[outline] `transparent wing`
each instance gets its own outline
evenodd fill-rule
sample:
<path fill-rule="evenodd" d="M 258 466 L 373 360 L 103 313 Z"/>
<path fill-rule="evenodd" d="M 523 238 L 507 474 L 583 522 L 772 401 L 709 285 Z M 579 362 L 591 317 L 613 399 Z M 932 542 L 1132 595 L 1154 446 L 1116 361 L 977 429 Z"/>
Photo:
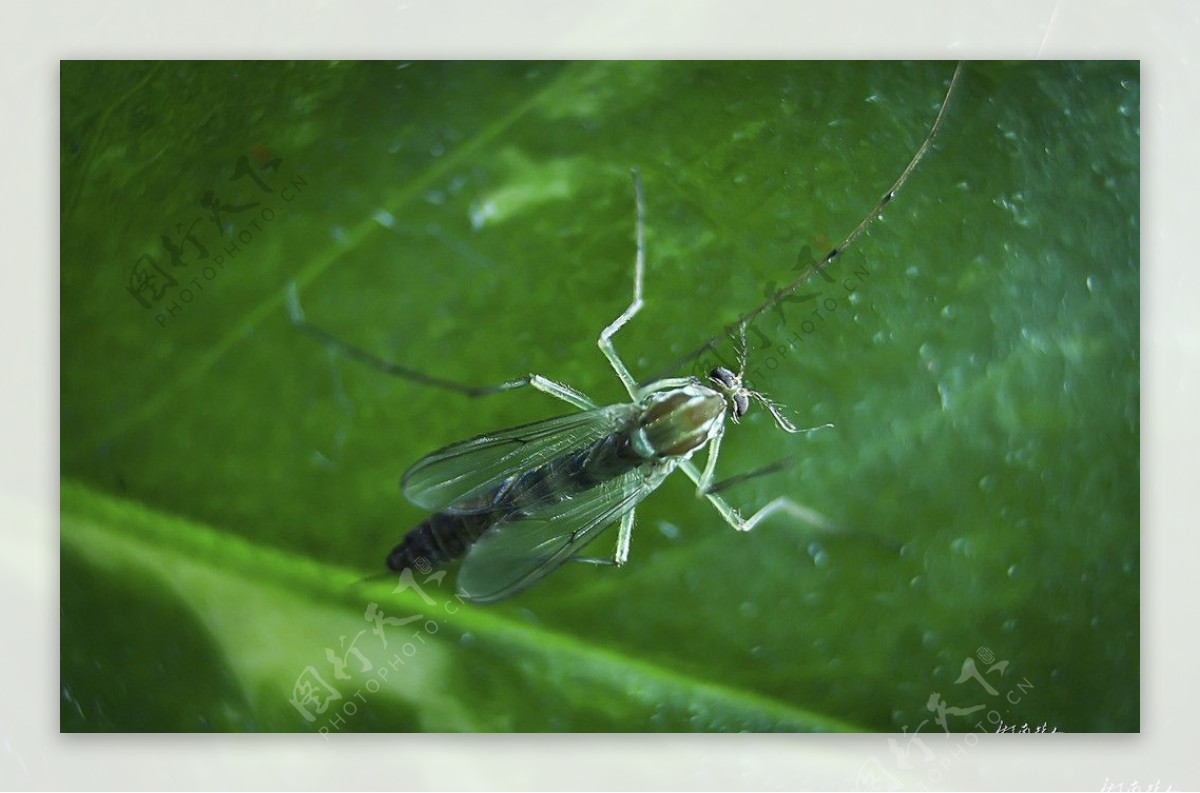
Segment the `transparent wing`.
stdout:
<path fill-rule="evenodd" d="M 651 467 L 638 468 L 563 501 L 542 504 L 507 517 L 489 529 L 468 551 L 458 575 L 457 588 L 463 597 L 476 602 L 492 602 L 509 596 L 533 584 L 565 562 L 584 547 L 601 531 L 616 522 L 658 486 L 677 466 L 673 460 Z"/>
<path fill-rule="evenodd" d="M 614 431 L 631 415 L 635 407 L 629 404 L 618 404 L 540 421 L 487 434 L 440 449 L 419 460 L 404 475 L 401 481 L 402 493 L 414 504 L 432 510 L 442 510 L 455 503 L 486 492 L 514 474 L 537 467 L 573 449 L 581 448 Z"/>

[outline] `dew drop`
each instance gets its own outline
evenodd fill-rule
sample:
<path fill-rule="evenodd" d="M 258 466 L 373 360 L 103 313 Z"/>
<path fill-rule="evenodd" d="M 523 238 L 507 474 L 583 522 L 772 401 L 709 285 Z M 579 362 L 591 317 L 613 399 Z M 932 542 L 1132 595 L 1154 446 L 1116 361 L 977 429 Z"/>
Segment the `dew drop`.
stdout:
<path fill-rule="evenodd" d="M 392 228 L 395 224 L 395 219 L 393 215 L 385 209 L 379 208 L 373 213 L 372 218 L 380 225 L 386 228 Z"/>
<path fill-rule="evenodd" d="M 666 521 L 660 521 L 658 524 L 658 530 L 665 538 L 671 541 L 678 541 L 681 535 L 681 531 L 679 527 Z"/>
<path fill-rule="evenodd" d="M 473 230 L 479 230 L 492 217 L 497 214 L 497 206 L 490 200 L 486 200 L 473 204 L 469 212 L 471 225 Z"/>

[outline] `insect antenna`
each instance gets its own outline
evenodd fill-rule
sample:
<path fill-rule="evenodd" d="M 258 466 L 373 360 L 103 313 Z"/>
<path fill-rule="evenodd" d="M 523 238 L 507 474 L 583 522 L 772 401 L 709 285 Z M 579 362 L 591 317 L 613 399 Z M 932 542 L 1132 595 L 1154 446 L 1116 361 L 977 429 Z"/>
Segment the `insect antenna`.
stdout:
<path fill-rule="evenodd" d="M 832 423 L 813 428 L 802 429 L 798 428 L 783 414 L 782 407 L 774 402 L 764 394 L 747 387 L 743 380 L 747 366 L 748 356 L 748 348 L 746 332 L 746 324 L 738 326 L 738 336 L 737 357 L 739 370 L 736 375 L 735 382 L 740 391 L 766 408 L 770 413 L 780 428 L 789 433 L 806 433 L 826 427 L 833 427 Z"/>
<path fill-rule="evenodd" d="M 803 431 L 795 426 L 788 418 L 783 415 L 780 407 L 762 393 L 750 389 L 748 392 L 752 399 L 758 402 L 769 411 L 779 427 L 786 432 L 794 434 Z"/>

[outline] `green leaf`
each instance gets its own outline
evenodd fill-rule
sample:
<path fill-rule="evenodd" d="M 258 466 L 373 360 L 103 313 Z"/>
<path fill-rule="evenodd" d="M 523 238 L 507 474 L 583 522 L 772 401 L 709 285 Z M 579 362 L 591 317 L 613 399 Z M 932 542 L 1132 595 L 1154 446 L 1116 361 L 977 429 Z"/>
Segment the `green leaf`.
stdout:
<path fill-rule="evenodd" d="M 609 403 L 623 392 L 594 345 L 597 333 L 629 303 L 633 261 L 633 198 L 627 170 L 638 167 L 646 188 L 646 306 L 615 339 L 637 377 L 662 372 L 842 239 L 904 167 L 934 119 L 951 64 L 629 63 L 64 63 L 62 75 L 62 729 L 67 730 L 858 730 L 938 729 L 928 705 L 940 696 L 955 732 L 1023 722 L 1071 731 L 1137 731 L 1139 640 L 1139 77 L 1137 64 L 969 64 L 936 146 L 869 232 L 829 270 L 755 323 L 747 376 L 803 425 L 834 427 L 787 437 L 759 410 L 728 433 L 717 474 L 724 478 L 793 455 L 790 469 L 731 488 L 729 498 L 744 511 L 786 494 L 853 532 L 828 535 L 780 517 L 737 535 L 682 481 L 670 480 L 639 509 L 629 565 L 619 571 L 570 564 L 520 596 L 488 608 L 455 602 L 451 579 L 416 578 L 432 602 L 375 580 L 388 550 L 424 516 L 397 492 L 399 474 L 428 451 L 467 436 L 563 412 L 560 403 L 524 390 L 477 400 L 418 386 L 331 355 L 290 326 L 284 306 L 286 283 L 295 281 L 309 319 L 373 353 L 443 378 L 481 385 L 536 371 Z M 127 287 L 146 254 L 178 282 L 145 309 Z M 341 695 L 311 721 L 290 701 L 311 671 Z M 372 631 L 374 613 L 416 622 Z M 962 673 L 970 657 L 993 692 Z M 611 553 L 611 531 L 591 550 Z M 183 256 L 173 267 L 164 234 Z"/>
<path fill-rule="evenodd" d="M 72 691 L 64 695 L 64 729 L 297 729 L 305 727 L 300 710 L 289 704 L 308 664 L 325 666 L 323 643 L 365 630 L 353 607 L 363 601 L 353 572 L 234 540 L 214 530 L 97 493 L 68 481 L 62 491 L 64 544 L 68 552 L 64 592 L 70 599 L 63 635 L 70 635 Z M 393 640 L 384 647 L 371 635 L 362 644 L 330 642 L 335 657 L 354 645 L 345 674 L 350 684 L 325 676 L 343 698 L 312 723 L 318 729 L 375 727 L 439 730 L 544 730 L 543 714 L 530 712 L 528 698 L 517 694 L 526 674 L 555 685 L 540 705 L 558 715 L 555 729 L 631 728 L 638 712 L 661 729 L 752 730 L 846 730 L 849 725 L 744 691 L 686 675 L 448 598 L 430 584 L 394 595 L 388 587 L 373 587 L 407 618 L 420 614 L 407 630 L 387 628 Z M 81 618 L 93 609 L 87 598 L 98 587 L 133 590 L 127 581 L 138 580 L 144 591 L 105 606 L 129 605 L 116 637 L 99 632 L 94 621 Z M 141 653 L 153 636 L 185 636 L 193 645 L 150 656 Z M 110 674 L 117 668 L 141 677 L 154 691 L 112 690 Z M 479 691 L 460 667 L 478 663 L 490 669 L 490 685 Z M 100 560 L 104 574 L 98 575 L 81 563 L 82 559 Z M 112 648 L 117 640 L 124 651 L 111 659 L 95 651 Z M 205 707 L 199 714 L 187 710 L 197 700 Z M 332 722 L 340 706 L 346 725 Z M 461 692 L 446 684 L 447 678 L 463 685 Z M 144 710 L 148 694 L 153 710 Z"/>

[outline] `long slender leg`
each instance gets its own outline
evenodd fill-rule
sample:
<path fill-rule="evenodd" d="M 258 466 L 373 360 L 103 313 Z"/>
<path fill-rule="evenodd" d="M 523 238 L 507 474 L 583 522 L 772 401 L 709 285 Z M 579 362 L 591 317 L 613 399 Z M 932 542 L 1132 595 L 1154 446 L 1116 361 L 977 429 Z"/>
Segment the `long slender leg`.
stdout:
<path fill-rule="evenodd" d="M 619 527 L 615 552 L 613 558 L 601 557 L 574 557 L 573 561 L 590 564 L 608 566 L 621 566 L 627 561 L 636 509 L 625 514 L 622 518 Z"/>
<path fill-rule="evenodd" d="M 763 302 L 740 316 L 734 323 L 744 329 L 757 317 L 771 309 L 797 290 L 811 277 L 821 271 L 837 258 L 846 253 L 880 215 L 885 207 L 893 200 L 930 149 L 942 125 L 963 68 L 963 63 L 959 62 L 956 66 L 937 114 L 925 138 L 895 182 L 880 198 L 871 210 L 841 242 L 818 261 L 813 262 L 805 271 L 777 290 Z M 707 351 L 716 348 L 720 338 L 714 336 L 693 351 L 681 357 L 662 373 L 670 373 L 684 367 Z"/>
<path fill-rule="evenodd" d="M 689 377 L 673 377 L 656 380 L 639 389 L 633 396 L 635 400 L 657 391 L 679 388 L 693 384 L 696 382 L 695 378 Z"/>
<path fill-rule="evenodd" d="M 587 410 L 597 407 L 596 403 L 581 392 L 571 387 L 536 374 L 530 374 L 528 378 L 528 385 L 542 392 L 573 405 L 581 410 Z"/>
<path fill-rule="evenodd" d="M 628 557 L 636 510 L 632 508 L 622 519 L 619 529 L 615 553 L 613 561 L 617 566 L 621 566 L 627 561 Z"/>
<path fill-rule="evenodd" d="M 697 486 L 697 496 L 701 497 L 710 494 L 715 472 L 715 467 L 724 433 L 724 425 L 722 425 L 711 439 L 708 448 L 708 456 L 704 470 L 699 480 L 694 480 Z M 690 461 L 684 464 L 690 465 Z"/>
<path fill-rule="evenodd" d="M 585 395 L 577 390 L 539 375 L 533 374 L 488 386 L 468 386 L 440 378 L 388 361 L 351 344 L 308 322 L 299 303 L 295 282 L 289 282 L 288 287 L 288 312 L 293 325 L 333 351 L 384 373 L 423 385 L 436 387 L 473 397 L 479 397 L 530 386 L 581 409 L 588 409 L 596 407 L 595 403 Z"/>
<path fill-rule="evenodd" d="M 778 512 L 784 512 L 805 522 L 822 531 L 839 531 L 838 527 L 826 518 L 813 510 L 798 504 L 786 497 L 777 497 L 756 512 L 749 518 L 744 518 L 718 494 L 705 489 L 702 494 L 731 526 L 738 531 L 750 531 L 761 521 Z M 702 490 L 701 484 L 703 476 L 694 464 L 686 460 L 680 466 L 688 477 L 697 484 L 698 490 Z"/>
<path fill-rule="evenodd" d="M 631 171 L 634 184 L 636 205 L 636 248 L 633 298 L 626 310 L 604 329 L 599 336 L 598 345 L 633 399 L 637 399 L 638 391 L 636 382 L 617 353 L 611 340 L 613 335 L 640 310 L 643 304 L 642 294 L 644 271 L 644 205 L 641 181 L 637 169 Z"/>
<path fill-rule="evenodd" d="M 707 488 L 707 492 L 715 493 L 746 481 L 783 470 L 793 463 L 794 458 L 789 456 L 764 466 L 741 473 L 713 483 Z"/>

